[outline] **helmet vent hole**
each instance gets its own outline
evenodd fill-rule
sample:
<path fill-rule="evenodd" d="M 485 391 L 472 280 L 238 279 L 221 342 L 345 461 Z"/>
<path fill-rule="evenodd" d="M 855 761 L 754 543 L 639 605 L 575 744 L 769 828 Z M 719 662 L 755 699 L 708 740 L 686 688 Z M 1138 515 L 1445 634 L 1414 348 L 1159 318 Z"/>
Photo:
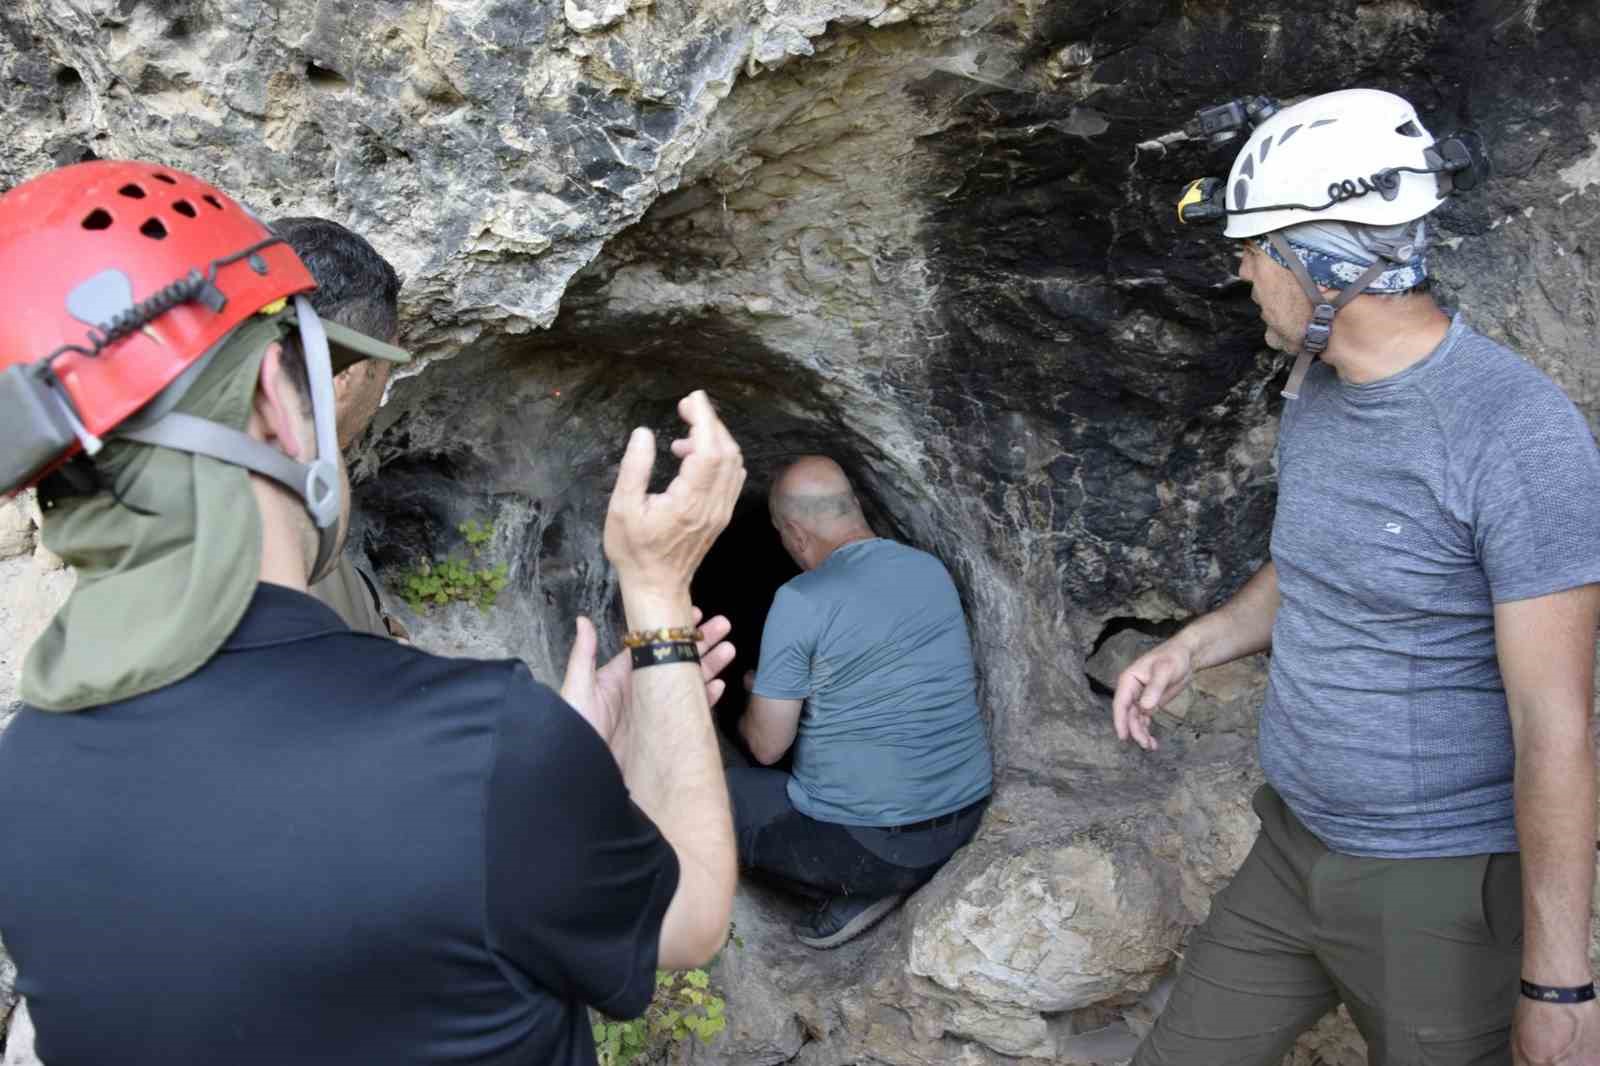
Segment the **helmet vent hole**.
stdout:
<path fill-rule="evenodd" d="M 174 202 L 173 209 L 182 216 L 193 219 L 197 217 L 198 213 L 195 207 L 189 201 L 180 199 Z"/>
<path fill-rule="evenodd" d="M 159 218 L 151 217 L 140 227 L 140 233 L 149 238 L 156 240 L 161 240 L 167 237 L 168 231 Z"/>
<path fill-rule="evenodd" d="M 1241 176 L 1245 178 L 1254 178 L 1254 156 L 1247 156 L 1245 159 L 1240 171 Z"/>
<path fill-rule="evenodd" d="M 1242 178 L 1234 185 L 1234 210 L 1243 209 L 1247 204 L 1249 184 L 1248 180 Z"/>
<path fill-rule="evenodd" d="M 202 196 L 202 199 L 213 208 L 219 210 L 223 209 L 221 202 L 213 195 L 207 193 Z"/>
<path fill-rule="evenodd" d="M 132 199 L 144 199 L 147 195 L 143 188 L 136 184 L 130 183 L 118 189 L 119 195 Z"/>
<path fill-rule="evenodd" d="M 1416 122 L 1412 120 L 1409 120 L 1395 129 L 1397 133 L 1403 136 L 1410 137 L 1420 137 L 1424 136 L 1423 132 Z"/>
<path fill-rule="evenodd" d="M 177 180 L 171 176 L 163 173 L 153 173 L 154 179 L 169 185 L 177 185 Z"/>
<path fill-rule="evenodd" d="M 1336 118 L 1324 118 L 1311 123 L 1310 128 L 1315 129 L 1323 126 L 1330 125 L 1338 121 Z"/>
<path fill-rule="evenodd" d="M 1300 125 L 1294 125 L 1285 131 L 1278 139 L 1278 145 L 1281 146 L 1284 144 L 1300 130 L 1304 127 Z"/>
<path fill-rule="evenodd" d="M 106 210 L 97 208 L 84 218 L 82 225 L 83 229 L 95 231 L 108 229 L 113 223 L 112 217 Z"/>

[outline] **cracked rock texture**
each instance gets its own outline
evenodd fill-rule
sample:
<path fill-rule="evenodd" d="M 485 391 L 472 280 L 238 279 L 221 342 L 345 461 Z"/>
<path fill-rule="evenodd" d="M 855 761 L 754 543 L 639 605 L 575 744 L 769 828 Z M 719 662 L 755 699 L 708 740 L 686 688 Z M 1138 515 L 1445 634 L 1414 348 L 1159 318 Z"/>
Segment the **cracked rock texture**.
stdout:
<path fill-rule="evenodd" d="M 1436 133 L 1470 123 L 1486 135 L 1497 169 L 1487 188 L 1438 212 L 1440 296 L 1554 375 L 1600 428 L 1600 372 L 1592 356 L 1600 278 L 1594 265 L 1600 200 L 1600 14 L 1590 0 L 1334 0 L 1320 5 L 1008 0 L 16 0 L 0 9 L 0 187 L 81 158 L 148 157 L 201 173 L 269 215 L 328 214 L 365 232 L 402 273 L 405 341 L 425 359 L 399 379 L 354 459 L 360 510 L 352 546 L 390 580 L 421 557 L 465 551 L 455 527 L 469 517 L 495 524 L 484 560 L 508 564 L 512 584 L 487 615 L 462 606 L 408 619 L 421 644 L 451 653 L 517 655 L 554 680 L 578 610 L 614 620 L 614 585 L 599 545 L 600 516 L 627 428 L 641 422 L 670 433 L 672 402 L 690 387 L 708 387 L 747 452 L 751 496 L 696 589 L 707 608 L 733 612 L 750 650 L 778 572 L 759 496 L 785 456 L 823 450 L 855 474 L 878 530 L 934 551 L 954 572 L 971 616 L 999 788 L 978 838 L 870 936 L 822 956 L 788 936 L 794 904 L 751 888 L 738 901 L 740 938 L 713 974 L 728 996 L 729 1033 L 688 1055 L 695 1063 L 913 1064 L 1122 1061 L 1159 1008 L 1185 936 L 1249 849 L 1260 661 L 1211 672 L 1161 723 L 1166 742 L 1153 756 L 1119 746 L 1110 732 L 1106 686 L 1139 646 L 1230 594 L 1264 558 L 1274 498 L 1273 446 L 1281 376 L 1224 242 L 1177 230 L 1171 205 L 1182 181 L 1225 171 L 1230 154 L 1192 143 L 1136 147 L 1177 128 L 1200 106 L 1257 91 L 1289 99 L 1359 83 L 1406 93 Z M 33 545 L 24 510 L 0 510 L 0 708 L 11 702 L 20 652 L 72 580 Z M 1300 1044 L 1296 1064 L 1359 1062 L 1359 1042 L 1336 1015 Z"/>

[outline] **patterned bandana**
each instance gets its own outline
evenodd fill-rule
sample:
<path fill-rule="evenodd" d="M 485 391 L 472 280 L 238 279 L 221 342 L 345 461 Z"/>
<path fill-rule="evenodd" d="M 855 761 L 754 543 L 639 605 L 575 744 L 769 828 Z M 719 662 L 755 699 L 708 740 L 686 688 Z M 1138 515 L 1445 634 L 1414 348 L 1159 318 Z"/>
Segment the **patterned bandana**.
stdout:
<path fill-rule="evenodd" d="M 1395 293 L 1407 291 L 1424 281 L 1428 274 L 1425 254 L 1426 234 L 1421 225 L 1404 240 L 1397 241 L 1388 231 L 1398 227 L 1368 233 L 1343 223 L 1307 223 L 1286 228 L 1280 231 L 1305 266 L 1313 281 L 1321 287 L 1341 290 L 1357 280 L 1371 264 L 1381 257 L 1393 260 L 1393 264 L 1363 290 L 1370 293 Z M 1263 236 L 1253 238 L 1257 245 L 1281 266 L 1289 267 L 1272 243 Z M 1404 259 L 1396 259 L 1394 253 L 1408 253 Z"/>

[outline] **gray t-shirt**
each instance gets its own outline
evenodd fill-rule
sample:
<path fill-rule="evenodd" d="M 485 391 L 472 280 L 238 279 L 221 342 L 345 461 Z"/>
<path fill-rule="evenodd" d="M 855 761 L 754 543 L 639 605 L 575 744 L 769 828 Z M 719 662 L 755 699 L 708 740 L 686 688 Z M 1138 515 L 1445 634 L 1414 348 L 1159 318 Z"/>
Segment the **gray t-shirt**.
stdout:
<path fill-rule="evenodd" d="M 1582 416 L 1551 379 L 1510 351 L 1475 332 L 1458 315 L 1443 342 L 1426 359 L 1387 379 L 1363 385 L 1344 384 L 1326 364 L 1314 366 L 1299 400 L 1286 403 L 1279 436 L 1280 485 L 1271 548 L 1282 598 L 1274 629 L 1269 688 L 1261 719 L 1260 758 L 1266 777 L 1300 819 L 1332 850 L 1360 856 L 1421 858 L 1518 850 L 1512 799 L 1513 747 L 1505 694 L 1496 656 L 1493 605 L 1600 582 L 1600 454 Z"/>
<path fill-rule="evenodd" d="M 765 624 L 754 694 L 773 699 L 805 699 L 795 742 L 789 796 L 797 809 L 815 819 L 850 826 L 898 826 L 954 812 L 988 795 L 992 784 L 991 756 L 976 701 L 975 673 L 966 623 L 954 584 L 941 562 L 929 554 L 886 539 L 871 539 L 839 547 L 817 569 L 797 576 L 779 589 Z"/>

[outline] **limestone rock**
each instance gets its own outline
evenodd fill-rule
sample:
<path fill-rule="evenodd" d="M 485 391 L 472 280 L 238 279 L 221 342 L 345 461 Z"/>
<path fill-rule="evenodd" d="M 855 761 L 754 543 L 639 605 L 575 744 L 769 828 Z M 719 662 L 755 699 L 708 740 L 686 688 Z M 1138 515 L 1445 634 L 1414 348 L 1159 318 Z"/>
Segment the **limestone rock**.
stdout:
<path fill-rule="evenodd" d="M 24 656 L 34 640 L 54 616 L 70 591 L 75 577 L 69 569 L 45 570 L 32 558 L 24 556 L 0 562 L 0 729 L 4 726 L 15 700 Z"/>
<path fill-rule="evenodd" d="M 629 0 L 564 0 L 564 14 L 568 25 L 578 33 L 588 33 L 607 28 L 621 20 L 629 8 Z"/>
<path fill-rule="evenodd" d="M 35 1030 L 25 1001 L 18 1002 L 5 1029 L 6 1037 L 4 1055 L 0 1059 L 0 1066 L 42 1066 L 35 1052 Z"/>
<path fill-rule="evenodd" d="M 42 538 L 37 540 L 33 548 L 32 558 L 38 571 L 46 573 L 65 569 L 65 562 L 57 555 L 47 547 Z"/>
<path fill-rule="evenodd" d="M 34 544 L 34 526 L 23 500 L 19 499 L 6 500 L 0 499 L 0 561 L 32 552 Z"/>
<path fill-rule="evenodd" d="M 1172 905 L 1171 872 L 1154 868 L 1133 849 L 1086 835 L 1065 844 L 1014 855 L 987 867 L 919 924 L 912 939 L 910 971 L 974 998 L 1012 1004 L 1040 1012 L 1057 1012 L 1087 1006 L 1123 993 L 1171 961 L 1161 944 L 1174 940 L 1182 917 Z"/>
<path fill-rule="evenodd" d="M 1347 1010 L 1342 1007 L 1327 1016 L 1312 1030 L 1303 1037 L 1292 1054 L 1285 1062 L 1284 1066 L 1368 1066 L 1367 1045 L 1356 1030 Z"/>
<path fill-rule="evenodd" d="M 9 1018 L 18 1001 L 16 989 L 16 967 L 5 951 L 3 944 L 0 944 L 0 1035 L 5 1032 Z"/>

